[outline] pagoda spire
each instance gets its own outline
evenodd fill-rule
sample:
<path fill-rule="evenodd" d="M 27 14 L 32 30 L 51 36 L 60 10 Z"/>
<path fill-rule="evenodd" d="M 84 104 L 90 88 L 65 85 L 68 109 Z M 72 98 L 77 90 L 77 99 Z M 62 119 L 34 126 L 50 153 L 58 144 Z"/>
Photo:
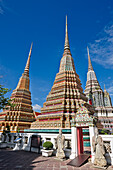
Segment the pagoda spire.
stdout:
<path fill-rule="evenodd" d="M 25 75 L 29 76 L 29 71 L 30 61 L 32 49 L 33 43 L 32 41 L 29 53 L 27 62 L 25 67 L 24 74 Z"/>
<path fill-rule="evenodd" d="M 108 92 L 107 91 L 104 83 L 104 93 Z"/>
<path fill-rule="evenodd" d="M 92 66 L 90 57 L 89 52 L 89 48 L 87 46 L 88 58 L 88 71 L 94 70 L 93 69 L 93 67 Z"/>
<path fill-rule="evenodd" d="M 68 49 L 69 51 L 70 49 L 69 43 L 68 34 L 67 21 L 67 14 L 66 16 L 66 28 L 65 32 L 66 30 L 65 35 L 65 39 L 64 50 Z"/>
<path fill-rule="evenodd" d="M 32 47 L 33 43 L 32 42 L 30 49 L 27 61 L 24 71 L 24 72 L 20 78 L 20 79 L 16 88 L 17 89 L 25 89 L 29 91 L 29 70 L 30 64 L 30 60 L 32 49 Z"/>
<path fill-rule="evenodd" d="M 106 90 L 105 85 L 104 83 L 104 90 Z"/>

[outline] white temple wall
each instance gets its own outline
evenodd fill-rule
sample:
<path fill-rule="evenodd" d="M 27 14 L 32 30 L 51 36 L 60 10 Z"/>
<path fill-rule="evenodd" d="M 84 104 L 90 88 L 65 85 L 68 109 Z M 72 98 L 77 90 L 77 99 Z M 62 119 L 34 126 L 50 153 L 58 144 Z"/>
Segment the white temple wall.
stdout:
<path fill-rule="evenodd" d="M 10 134 L 11 136 L 11 140 L 9 143 L 9 139 L 7 135 L 7 137 L 5 143 L 6 141 L 5 145 L 4 145 L 1 140 L 0 144 L 0 148 L 2 148 L 2 146 L 7 147 L 14 148 L 16 145 L 17 144 L 13 141 L 15 140 L 17 136 L 22 138 L 21 142 L 21 146 L 18 148 L 21 150 L 36 152 L 37 152 L 38 154 L 39 150 L 40 149 L 36 148 L 31 147 L 31 139 L 32 135 L 36 135 L 37 137 L 37 135 L 41 136 L 41 140 L 42 144 L 40 147 L 41 150 L 43 147 L 43 143 L 47 141 L 51 141 L 53 143 L 54 153 L 53 153 L 55 156 L 56 152 L 56 139 L 58 135 L 59 134 L 51 133 L 53 134 L 49 133 L 18 133 L 20 134 L 16 133 L 12 133 Z M 65 137 L 65 153 L 66 157 L 69 157 L 71 154 L 71 145 L 72 135 L 70 134 L 63 134 Z M 67 148 L 68 145 L 70 145 L 70 148 Z"/>

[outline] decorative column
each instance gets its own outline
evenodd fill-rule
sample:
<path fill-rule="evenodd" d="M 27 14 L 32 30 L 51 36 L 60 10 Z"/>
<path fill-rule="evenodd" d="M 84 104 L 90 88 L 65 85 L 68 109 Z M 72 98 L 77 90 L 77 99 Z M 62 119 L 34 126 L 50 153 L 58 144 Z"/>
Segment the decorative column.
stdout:
<path fill-rule="evenodd" d="M 92 142 L 92 138 L 94 135 L 94 129 L 95 129 L 93 124 L 91 125 L 89 125 L 89 130 L 90 138 L 91 152 L 91 156 L 92 164 L 94 162 L 95 154 L 93 151 Z"/>
<path fill-rule="evenodd" d="M 11 143 L 14 143 L 14 135 L 12 133 L 11 138 Z"/>
<path fill-rule="evenodd" d="M 30 150 L 31 144 L 31 139 L 32 135 L 29 135 L 28 138 L 28 146 Z"/>
<path fill-rule="evenodd" d="M 25 141 L 25 137 L 23 133 L 22 135 L 22 140 L 21 143 L 23 149 L 24 147 Z"/>
<path fill-rule="evenodd" d="M 71 132 L 72 136 L 71 137 L 71 144 L 72 144 L 71 148 L 71 152 L 70 159 L 74 159 L 77 155 L 78 157 L 78 153 L 77 140 L 77 129 L 74 121 L 72 119 L 71 126 Z"/>
<path fill-rule="evenodd" d="M 46 142 L 46 137 L 43 137 L 42 144 L 43 147 L 43 143 Z"/>
<path fill-rule="evenodd" d="M 51 139 L 51 141 L 53 145 L 53 148 L 55 148 L 55 140 L 52 136 Z"/>

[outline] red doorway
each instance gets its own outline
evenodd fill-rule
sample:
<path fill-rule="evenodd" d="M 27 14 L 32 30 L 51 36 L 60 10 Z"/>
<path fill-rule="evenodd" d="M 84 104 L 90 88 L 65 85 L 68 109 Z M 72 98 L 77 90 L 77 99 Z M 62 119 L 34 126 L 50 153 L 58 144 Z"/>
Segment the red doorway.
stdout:
<path fill-rule="evenodd" d="M 83 146 L 83 136 L 82 127 L 77 127 L 77 136 L 78 150 L 78 155 L 83 154 L 83 149 L 84 151 Z"/>

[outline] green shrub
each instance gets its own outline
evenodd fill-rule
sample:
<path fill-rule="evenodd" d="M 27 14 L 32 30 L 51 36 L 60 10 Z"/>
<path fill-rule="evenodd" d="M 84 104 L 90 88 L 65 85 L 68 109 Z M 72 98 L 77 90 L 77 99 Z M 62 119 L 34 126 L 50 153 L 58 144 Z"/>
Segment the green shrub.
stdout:
<path fill-rule="evenodd" d="M 53 144 L 49 141 L 45 141 L 47 142 L 44 142 L 43 147 L 48 150 L 52 148 L 53 148 Z"/>

